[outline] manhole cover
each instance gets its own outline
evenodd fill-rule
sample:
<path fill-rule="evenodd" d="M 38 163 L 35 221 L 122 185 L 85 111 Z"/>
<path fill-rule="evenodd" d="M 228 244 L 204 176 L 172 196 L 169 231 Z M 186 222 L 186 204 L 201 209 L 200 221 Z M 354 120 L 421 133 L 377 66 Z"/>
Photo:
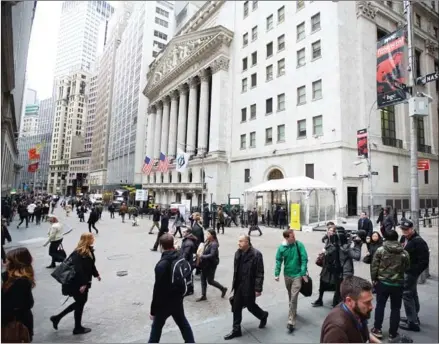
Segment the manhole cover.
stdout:
<path fill-rule="evenodd" d="M 126 270 L 122 271 L 119 271 L 115 274 L 118 274 L 116 275 L 120 277 L 125 276 L 128 274 L 128 271 L 124 271 Z"/>
<path fill-rule="evenodd" d="M 106 258 L 109 260 L 120 260 L 127 259 L 131 258 L 131 255 L 127 254 L 119 254 L 117 255 L 113 255 Z"/>

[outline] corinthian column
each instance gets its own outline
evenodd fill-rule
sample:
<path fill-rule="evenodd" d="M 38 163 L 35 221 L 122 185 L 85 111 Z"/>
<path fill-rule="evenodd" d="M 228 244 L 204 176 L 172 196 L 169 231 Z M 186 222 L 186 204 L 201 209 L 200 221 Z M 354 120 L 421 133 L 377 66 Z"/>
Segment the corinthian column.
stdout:
<path fill-rule="evenodd" d="M 154 160 L 158 160 L 160 156 L 160 148 L 161 131 L 162 123 L 163 105 L 161 101 L 156 105 L 157 109 L 156 116 L 154 132 Z"/>
<path fill-rule="evenodd" d="M 197 118 L 197 98 L 198 94 L 197 89 L 198 80 L 194 77 L 189 80 L 189 108 L 187 128 L 187 152 L 192 156 L 194 155 L 196 146 L 196 136 L 197 122 L 196 124 Z"/>
<path fill-rule="evenodd" d="M 200 74 L 201 85 L 200 92 L 200 102 L 198 132 L 198 156 L 203 156 L 207 152 L 208 132 L 209 128 L 208 124 L 209 106 L 209 74 L 207 70 L 203 69 Z"/>
<path fill-rule="evenodd" d="M 147 155 L 151 160 L 154 156 L 154 129 L 155 125 L 156 107 L 151 105 L 148 109 L 147 126 L 147 146 L 146 153 L 147 151 Z"/>
<path fill-rule="evenodd" d="M 169 125 L 170 105 L 170 101 L 169 97 L 165 97 L 163 101 L 163 114 L 161 136 L 161 141 L 160 148 L 162 153 L 166 155 L 168 154 L 168 145 Z"/>
<path fill-rule="evenodd" d="M 168 154 L 170 159 L 174 159 L 176 155 L 177 132 L 177 123 L 178 117 L 177 119 L 178 103 L 178 92 L 174 90 L 171 94 L 171 98 L 170 119 L 169 137 L 168 144 Z"/>
<path fill-rule="evenodd" d="M 185 143 L 186 141 L 186 136 L 187 114 L 187 99 L 188 89 L 186 84 L 184 84 L 179 86 L 179 90 L 180 96 L 178 114 L 178 128 L 177 143 L 177 147 L 183 151 L 186 151 Z"/>

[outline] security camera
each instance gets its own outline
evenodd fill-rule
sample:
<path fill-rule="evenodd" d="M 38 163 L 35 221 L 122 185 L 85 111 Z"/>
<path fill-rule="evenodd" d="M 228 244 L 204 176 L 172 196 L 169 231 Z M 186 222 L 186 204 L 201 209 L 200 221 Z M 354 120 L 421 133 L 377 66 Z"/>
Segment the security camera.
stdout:
<path fill-rule="evenodd" d="M 423 92 L 417 92 L 417 96 L 420 97 L 426 97 L 429 101 L 429 103 L 433 102 L 433 98 L 429 95 Z"/>

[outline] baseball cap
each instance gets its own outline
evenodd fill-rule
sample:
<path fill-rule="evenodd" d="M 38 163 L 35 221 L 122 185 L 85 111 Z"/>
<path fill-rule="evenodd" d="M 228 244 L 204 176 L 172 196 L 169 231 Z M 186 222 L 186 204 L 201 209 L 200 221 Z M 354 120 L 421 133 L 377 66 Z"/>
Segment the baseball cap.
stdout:
<path fill-rule="evenodd" d="M 401 219 L 400 226 L 401 229 L 404 230 L 409 229 L 414 227 L 413 222 L 412 222 L 409 220 L 405 219 Z"/>

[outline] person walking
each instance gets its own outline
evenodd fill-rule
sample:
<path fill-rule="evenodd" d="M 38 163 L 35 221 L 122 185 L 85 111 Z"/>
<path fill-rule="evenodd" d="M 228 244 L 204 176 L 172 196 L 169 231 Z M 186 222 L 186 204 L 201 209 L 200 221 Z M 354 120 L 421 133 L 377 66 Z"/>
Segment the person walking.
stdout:
<path fill-rule="evenodd" d="M 398 234 L 395 230 L 388 233 L 386 240 L 382 247 L 378 248 L 372 259 L 371 270 L 371 277 L 372 281 L 375 286 L 376 296 L 376 303 L 374 327 L 370 331 L 374 336 L 380 339 L 383 337 L 382 328 L 386 304 L 389 297 L 391 310 L 390 317 L 389 340 L 394 341 L 400 339 L 398 342 L 413 342 L 411 339 L 407 341 L 408 337 L 398 335 L 398 330 L 400 319 L 400 311 L 402 304 L 404 273 L 409 267 L 410 263 L 409 255 L 398 241 Z"/>
<path fill-rule="evenodd" d="M 263 234 L 258 224 L 258 213 L 255 207 L 251 213 L 249 220 L 250 227 L 249 228 L 248 235 L 250 236 L 252 231 L 259 231 L 259 236 L 261 236 Z"/>
<path fill-rule="evenodd" d="M 186 224 L 185 223 L 183 216 L 181 215 L 179 210 L 177 210 L 175 217 L 174 223 L 173 223 L 172 227 L 175 228 L 174 236 L 176 236 L 178 232 L 179 234 L 180 232 L 180 238 L 182 238 L 183 234 L 182 236 L 181 227 Z"/>
<path fill-rule="evenodd" d="M 35 202 L 32 200 L 30 204 L 27 206 L 27 210 L 28 214 L 29 222 L 33 223 L 34 221 L 35 216 L 34 213 L 36 206 Z"/>
<path fill-rule="evenodd" d="M 417 283 L 419 276 L 429 267 L 429 249 L 428 245 L 422 237 L 415 231 L 413 222 L 406 219 L 401 219 L 400 224 L 400 228 L 402 232 L 402 237 L 400 238 L 400 242 L 409 255 L 410 259 L 410 264 L 404 275 L 403 300 L 406 317 L 401 318 L 402 322 L 399 327 L 404 330 L 417 332 L 421 331 L 419 318 L 420 306 L 417 288 Z"/>
<path fill-rule="evenodd" d="M 161 216 L 161 222 L 159 231 L 157 235 L 156 241 L 151 251 L 157 251 L 159 245 L 160 237 L 164 234 L 168 232 L 169 232 L 169 219 L 167 211 L 165 210 Z"/>
<path fill-rule="evenodd" d="M 63 285 L 62 288 L 63 295 L 68 295 L 74 298 L 74 302 L 71 304 L 60 313 L 50 317 L 54 329 L 57 330 L 59 323 L 63 317 L 72 312 L 74 312 L 74 318 L 75 326 L 73 330 L 74 335 L 89 333 L 92 329 L 82 326 L 82 319 L 84 307 L 88 299 L 88 294 L 91 287 L 93 276 L 101 282 L 101 278 L 95 264 L 96 260 L 93 247 L 95 238 L 92 233 L 83 233 L 81 236 L 76 248 L 69 257 L 71 258 L 75 273 L 74 278 L 72 283 L 67 285 Z"/>
<path fill-rule="evenodd" d="M 205 241 L 204 249 L 202 254 L 199 258 L 199 266 L 201 270 L 201 284 L 202 294 L 200 298 L 196 300 L 198 302 L 207 300 L 206 294 L 207 292 L 207 284 L 211 285 L 220 290 L 221 292 L 221 298 L 225 297 L 227 290 L 227 288 L 223 286 L 215 280 L 215 274 L 217 267 L 219 263 L 219 243 L 217 238 L 217 234 L 214 229 L 208 229 L 207 232 L 206 243 Z"/>
<path fill-rule="evenodd" d="M 278 218 L 279 228 L 283 230 L 286 225 L 286 212 L 284 208 L 282 207 L 281 206 L 278 212 Z"/>
<path fill-rule="evenodd" d="M 63 225 L 59 222 L 57 217 L 53 215 L 50 215 L 49 220 L 51 224 L 48 233 L 48 238 L 47 242 L 42 246 L 46 247 L 50 242 L 49 251 L 49 255 L 52 259 L 51 264 L 46 267 L 50 269 L 56 267 L 56 263 L 64 260 L 57 257 L 59 256 L 58 251 L 59 247 L 62 243 L 63 239 Z"/>
<path fill-rule="evenodd" d="M 371 334 L 368 329 L 367 322 L 373 309 L 373 303 L 372 284 L 368 281 L 362 278 L 355 276 L 349 276 L 343 280 L 340 287 L 342 303 L 333 309 L 326 317 L 321 327 L 320 343 L 381 343 L 378 339 Z"/>
<path fill-rule="evenodd" d="M 34 271 L 32 265 L 32 257 L 28 249 L 24 247 L 19 247 L 8 252 L 6 256 L 6 271 L 2 273 L 1 313 L 2 323 L 2 342 L 8 342 L 7 338 L 8 332 L 7 325 L 15 321 L 22 324 L 27 331 L 18 334 L 21 337 L 19 342 L 32 342 L 34 331 L 34 322 L 32 310 L 34 304 L 34 300 L 32 290 L 36 285 Z M 10 334 L 14 336 L 18 336 L 14 328 L 14 333 Z"/>
<path fill-rule="evenodd" d="M 108 208 L 108 209 L 110 213 L 110 218 L 113 219 L 116 217 L 114 215 L 115 211 L 115 207 L 113 203 L 111 203 Z"/>
<path fill-rule="evenodd" d="M 363 211 L 364 212 L 361 212 L 360 218 L 358 221 L 357 230 L 364 230 L 366 233 L 366 240 L 372 236 L 373 230 L 373 225 L 372 221 L 368 218 L 367 213 Z M 367 244 L 368 249 L 369 248 L 369 244 Z"/>
<path fill-rule="evenodd" d="M 183 233 L 183 238 L 180 249 L 180 256 L 186 259 L 194 268 L 194 256 L 196 253 L 198 245 L 198 239 L 192 234 L 192 230 L 188 227 Z"/>
<path fill-rule="evenodd" d="M 26 228 L 28 228 L 29 220 L 29 216 L 27 208 L 24 203 L 23 201 L 18 207 L 18 211 L 20 219 L 20 221 L 17 226 L 17 230 L 23 222 L 24 220 L 26 223 Z"/>
<path fill-rule="evenodd" d="M 49 214 L 50 208 L 50 206 L 48 202 L 44 202 L 42 208 L 42 219 L 45 223 L 47 220 L 47 218 Z"/>
<path fill-rule="evenodd" d="M 88 221 L 87 220 L 88 224 L 89 232 L 92 233 L 92 227 L 95 231 L 97 235 L 99 232 L 95 225 L 99 219 L 99 216 L 95 207 L 92 207 L 91 210 Z"/>
<path fill-rule="evenodd" d="M 120 205 L 119 213 L 122 219 L 122 223 L 125 223 L 125 215 L 127 214 L 128 210 L 128 208 L 125 203 L 122 203 L 121 207 Z M 98 218 L 99 220 L 99 215 Z"/>
<path fill-rule="evenodd" d="M 185 315 L 183 300 L 184 296 L 174 290 L 172 282 L 173 273 L 172 268 L 172 263 L 179 259 L 179 255 L 174 246 L 174 238 L 170 233 L 165 233 L 160 238 L 160 245 L 163 252 L 161 258 L 155 267 L 155 280 L 150 311 L 150 318 L 153 322 L 152 323 L 150 335 L 148 343 L 159 343 L 161 338 L 162 330 L 168 318 L 172 316 L 175 322 L 179 328 L 184 339 L 185 343 L 195 343 L 194 336 L 190 325 Z"/>
<path fill-rule="evenodd" d="M 394 230 L 395 223 L 394 225 L 393 215 L 391 213 L 391 208 L 389 207 L 385 207 L 384 209 L 383 216 L 383 220 L 380 227 L 380 230 L 383 237 L 386 238 L 387 233 L 393 230 Z"/>
<path fill-rule="evenodd" d="M 293 332 L 296 325 L 297 309 L 298 297 L 302 284 L 302 280 L 308 283 L 307 270 L 308 257 L 305 247 L 301 242 L 296 240 L 294 231 L 290 229 L 283 231 L 283 242 L 278 248 L 276 254 L 275 279 L 278 283 L 282 265 L 284 263 L 284 275 L 285 285 L 288 293 L 289 305 L 289 311 L 287 327 L 289 334 Z"/>
<path fill-rule="evenodd" d="M 150 229 L 149 234 L 153 234 L 153 231 L 154 227 L 158 227 L 157 228 L 160 232 L 160 225 L 159 225 L 161 214 L 159 207 L 160 206 L 156 206 L 153 212 L 153 224 L 151 228 Z"/>
<path fill-rule="evenodd" d="M 192 234 L 198 239 L 197 246 L 197 251 L 201 244 L 205 242 L 204 233 L 204 229 L 201 223 L 201 217 L 199 213 L 193 213 L 192 215 L 193 221 L 192 230 Z M 197 265 L 195 275 L 197 275 L 197 276 L 201 274 L 201 271 Z"/>
<path fill-rule="evenodd" d="M 221 226 L 222 230 L 222 234 L 224 234 L 225 217 L 224 212 L 221 206 L 218 208 L 217 219 L 218 217 L 217 227 L 217 231 L 219 235 L 220 228 Z"/>
<path fill-rule="evenodd" d="M 6 254 L 4 248 L 4 246 L 6 242 L 6 240 L 10 243 L 12 240 L 11 236 L 7 227 L 7 219 L 3 218 L 2 217 L 1 230 L 1 257 L 3 264 L 6 264 Z"/>
<path fill-rule="evenodd" d="M 263 328 L 266 326 L 269 313 L 261 309 L 256 303 L 256 298 L 260 296 L 263 290 L 264 274 L 264 266 L 262 253 L 254 248 L 251 243 L 249 236 L 244 234 L 239 237 L 238 248 L 234 258 L 234 271 L 232 284 L 234 293 L 231 299 L 233 318 L 233 330 L 223 338 L 226 340 L 230 340 L 234 338 L 242 336 L 241 326 L 242 318 L 242 312 L 243 308 L 247 307 L 248 311 L 253 314 L 256 318 L 260 320 L 259 328 Z"/>
<path fill-rule="evenodd" d="M 72 205 L 69 203 L 66 204 L 64 210 L 65 208 L 66 217 L 69 217 L 71 212 L 72 212 Z"/>
<path fill-rule="evenodd" d="M 38 227 L 41 223 L 42 213 L 42 206 L 40 202 L 38 202 L 34 210 L 35 222 Z"/>

